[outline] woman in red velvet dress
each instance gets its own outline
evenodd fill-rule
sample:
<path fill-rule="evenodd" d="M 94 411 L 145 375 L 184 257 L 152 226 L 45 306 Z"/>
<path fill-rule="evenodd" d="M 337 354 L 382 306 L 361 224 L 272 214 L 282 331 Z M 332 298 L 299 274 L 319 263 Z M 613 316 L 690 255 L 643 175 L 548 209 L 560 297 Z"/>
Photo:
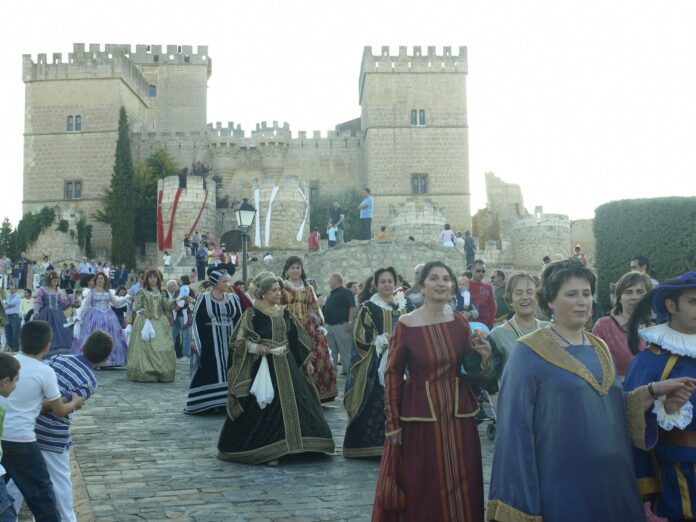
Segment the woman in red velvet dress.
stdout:
<path fill-rule="evenodd" d="M 314 371 L 310 378 L 317 390 L 321 403 L 333 401 L 337 395 L 336 373 L 333 364 L 323 326 L 324 319 L 313 287 L 306 283 L 306 275 L 303 268 L 302 260 L 296 256 L 291 256 L 286 261 L 283 272 L 285 283 L 282 294 L 282 303 L 301 325 L 314 344 L 311 359 Z"/>
<path fill-rule="evenodd" d="M 434 260 L 423 267 L 418 283 L 424 295 L 424 306 L 400 318 L 390 342 L 390 353 L 385 376 L 386 443 L 377 485 L 377 494 L 372 517 L 373 521 L 402 520 L 455 520 L 475 522 L 484 521 L 483 477 L 479 437 L 475 419 L 479 406 L 470 384 L 497 391 L 495 366 L 501 362 L 482 332 L 472 332 L 465 317 L 446 306 L 451 298 L 455 277 L 449 266 Z M 401 445 L 403 476 L 400 485 L 405 497 L 405 506 L 397 510 L 388 511 L 380 493 L 390 479 L 391 458 L 399 453 L 388 451 L 388 444 Z"/>

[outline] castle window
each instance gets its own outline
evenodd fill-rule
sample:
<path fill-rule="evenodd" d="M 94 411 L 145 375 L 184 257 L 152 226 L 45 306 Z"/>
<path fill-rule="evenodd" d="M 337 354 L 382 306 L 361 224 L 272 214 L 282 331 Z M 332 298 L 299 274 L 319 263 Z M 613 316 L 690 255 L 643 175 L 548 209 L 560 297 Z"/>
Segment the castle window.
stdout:
<path fill-rule="evenodd" d="M 67 131 L 73 131 L 73 116 L 71 115 L 67 117 Z"/>
<path fill-rule="evenodd" d="M 76 132 L 80 132 L 81 130 L 81 117 L 80 115 L 76 115 L 75 118 L 75 130 Z"/>
<path fill-rule="evenodd" d="M 64 200 L 76 200 L 81 199 L 81 181 L 77 180 L 66 180 L 64 183 Z"/>
<path fill-rule="evenodd" d="M 157 55 L 153 55 L 153 58 L 154 62 L 159 62 L 159 55 L 155 54 Z"/>
<path fill-rule="evenodd" d="M 425 111 L 421 109 L 419 112 L 419 126 L 425 126 L 426 122 L 425 117 Z"/>
<path fill-rule="evenodd" d="M 149 85 L 148 94 L 149 97 L 156 97 L 157 95 L 157 87 L 154 85 Z"/>
<path fill-rule="evenodd" d="M 184 61 L 185 63 L 189 63 L 190 61 L 190 56 L 188 55 L 184 55 Z"/>
<path fill-rule="evenodd" d="M 415 195 L 422 195 L 427 194 L 428 190 L 428 176 L 425 174 L 413 174 L 411 177 L 411 193 Z"/>
<path fill-rule="evenodd" d="M 319 186 L 318 181 L 314 181 L 310 183 L 310 201 L 316 201 L 319 195 Z"/>
<path fill-rule="evenodd" d="M 410 123 L 412 126 L 416 126 L 418 124 L 417 117 L 417 110 L 413 109 L 412 111 L 411 109 L 411 116 Z"/>

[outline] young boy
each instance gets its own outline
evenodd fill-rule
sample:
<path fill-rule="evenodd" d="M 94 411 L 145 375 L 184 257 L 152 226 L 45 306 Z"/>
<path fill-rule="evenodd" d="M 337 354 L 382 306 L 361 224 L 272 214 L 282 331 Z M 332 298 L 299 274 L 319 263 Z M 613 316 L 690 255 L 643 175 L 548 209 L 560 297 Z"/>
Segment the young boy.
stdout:
<path fill-rule="evenodd" d="M 51 330 L 48 321 L 34 320 L 24 325 L 20 333 L 20 345 L 22 352 L 14 356 L 21 366 L 22 378 L 12 396 L 8 398 L 0 397 L 0 406 L 6 410 L 2 438 L 2 464 L 8 476 L 14 481 L 26 500 L 29 507 L 37 521 L 60 521 L 50 477 L 47 468 L 36 439 L 35 425 L 45 397 L 48 407 L 57 417 L 63 417 L 82 406 L 83 399 L 72 393 L 69 402 L 63 402 L 54 369 L 41 362 L 51 346 Z"/>
<path fill-rule="evenodd" d="M 70 462 L 70 449 L 72 442 L 69 430 L 72 416 L 59 417 L 49 411 L 43 411 L 37 419 L 35 430 L 38 445 L 47 467 L 53 486 L 57 506 L 62 522 L 76 522 L 76 517 L 74 512 Z M 58 381 L 58 386 L 64 400 L 67 401 L 73 393 L 85 400 L 90 399 L 97 387 L 97 381 L 93 369 L 107 362 L 113 348 L 113 338 L 103 330 L 95 330 L 88 338 L 80 355 L 56 355 L 46 359 L 45 363 L 55 371 Z M 20 511 L 23 500 L 21 494 L 11 482 L 7 487 L 13 499 L 16 511 Z"/>
<path fill-rule="evenodd" d="M 0 353 L 0 395 L 4 397 L 8 397 L 16 387 L 19 376 L 19 372 L 20 366 L 16 359 L 10 355 L 5 353 Z M 17 513 L 12 502 L 11 498 L 7 492 L 4 479 L 5 470 L 0 464 L 0 522 L 13 522 L 17 520 Z M 0 438 L 2 435 L 2 428 L 5 411 L 0 405 Z M 0 447 L 0 457 L 2 452 Z"/>
<path fill-rule="evenodd" d="M 332 248 L 332 247 L 336 246 L 337 242 L 337 228 L 334 223 L 330 220 L 327 227 L 328 243 L 328 247 Z"/>

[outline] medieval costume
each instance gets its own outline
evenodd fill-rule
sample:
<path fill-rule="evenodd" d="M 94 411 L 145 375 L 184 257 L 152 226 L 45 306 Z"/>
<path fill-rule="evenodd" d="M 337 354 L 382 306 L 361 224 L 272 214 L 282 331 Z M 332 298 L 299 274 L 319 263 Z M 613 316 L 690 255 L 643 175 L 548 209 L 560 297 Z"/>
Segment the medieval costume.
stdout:
<path fill-rule="evenodd" d="M 550 328 L 542 328 L 521 338 L 510 354 L 503 377 L 498 402 L 498 419 L 487 518 L 494 521 L 579 522 L 595 521 L 638 522 L 646 520 L 633 471 L 631 443 L 642 447 L 646 444 L 643 398 L 644 389 L 624 396 L 609 350 L 601 339 L 585 333 L 590 344 L 561 346 Z"/>
<path fill-rule="evenodd" d="M 257 464 L 271 461 L 292 453 L 314 452 L 332 454 L 334 450 L 334 443 L 330 429 L 326 421 L 315 389 L 303 371 L 310 360 L 312 341 L 289 312 L 282 306 L 268 307 L 260 300 L 251 308 L 246 310 L 234 332 L 232 343 L 233 361 L 228 375 L 229 389 L 226 420 L 218 441 L 219 458 L 242 463 Z M 250 389 L 264 360 L 267 364 L 274 396 L 273 400 L 262 408 Z M 272 352 L 263 358 L 256 355 L 258 345 L 266 345 Z"/>
<path fill-rule="evenodd" d="M 79 356 L 86 341 L 93 331 L 102 330 L 108 333 L 113 339 L 113 349 L 107 362 L 102 366 L 125 366 L 127 361 L 127 344 L 126 337 L 118 317 L 111 307 L 117 307 L 125 309 L 128 303 L 128 297 L 120 297 L 107 290 L 101 292 L 93 289 L 84 291 L 81 303 L 76 315 L 76 320 L 80 326 L 75 326 L 75 340 L 72 346 L 72 353 Z"/>
<path fill-rule="evenodd" d="M 313 347 L 311 361 L 315 371 L 310 377 L 316 388 L 321 402 L 333 401 L 338 393 L 336 382 L 336 374 L 330 354 L 328 343 L 326 337 L 320 330 L 324 323 L 324 319 L 315 293 L 311 286 L 304 284 L 299 288 L 294 286 L 290 281 L 286 281 L 283 290 L 282 303 L 286 305 L 288 310 L 297 320 L 311 339 Z"/>
<path fill-rule="evenodd" d="M 385 417 L 384 410 L 384 370 L 387 363 L 389 338 L 400 315 L 406 312 L 406 304 L 404 299 L 394 303 L 387 302 L 376 293 L 360 307 L 354 328 L 354 351 L 352 355 L 350 374 L 347 380 L 344 399 L 344 405 L 349 418 L 345 436 L 343 453 L 345 457 L 361 457 L 380 456 L 383 450 Z"/>
<path fill-rule="evenodd" d="M 186 406 L 183 412 L 193 414 L 226 407 L 228 386 L 227 381 L 230 353 L 229 345 L 233 330 L 242 315 L 243 307 L 237 294 L 233 292 L 227 293 L 222 301 L 216 300 L 209 291 L 199 295 L 193 313 L 193 334 L 196 350 L 192 353 L 191 378 Z"/>
<path fill-rule="evenodd" d="M 64 291 L 60 290 L 53 291 L 47 287 L 41 287 L 35 291 L 33 296 L 34 310 L 35 315 L 40 319 L 48 322 L 52 331 L 52 335 L 50 351 L 50 355 L 60 353 L 69 353 L 73 340 L 73 332 L 71 326 L 66 327 L 67 319 L 64 310 L 74 303 L 74 295 L 66 295 Z"/>
<path fill-rule="evenodd" d="M 496 368 L 500 361 L 499 356 L 491 360 L 485 371 L 481 369 L 481 356 L 472 349 L 470 327 L 462 315 L 455 312 L 453 321 L 412 328 L 398 322 L 390 342 L 389 359 L 385 375 L 385 401 L 387 437 L 401 432 L 405 504 L 401 511 L 386 511 L 376 501 L 372 521 L 401 520 L 443 520 L 482 521 L 484 508 L 483 479 L 480 443 L 475 417 L 480 408 L 470 384 L 495 392 L 497 388 Z M 389 448 L 385 448 L 382 466 L 388 468 Z M 384 475 L 381 468 L 377 488 L 379 492 Z M 463 364 L 466 370 L 464 375 L 459 370 Z"/>
<path fill-rule="evenodd" d="M 640 492 L 651 501 L 653 511 L 659 516 L 674 520 L 696 520 L 696 424 L 693 420 L 693 406 L 696 402 L 696 395 L 692 395 L 690 400 L 678 411 L 672 414 L 666 413 L 663 396 L 657 399 L 654 406 L 644 414 L 648 427 L 647 448 L 634 450 L 635 465 Z M 690 272 L 671 282 L 664 283 L 652 292 L 652 310 L 656 315 L 658 324 L 638 331 L 641 340 L 647 343 L 648 347 L 636 355 L 631 362 L 624 383 L 624 389 L 629 391 L 651 382 L 680 377 L 696 377 L 696 333 L 683 333 L 670 327 L 670 316 L 664 302 L 674 290 L 696 289 L 696 272 Z"/>
<path fill-rule="evenodd" d="M 176 358 L 173 340 L 167 314 L 175 305 L 175 301 L 168 299 L 166 293 L 156 289 L 150 290 L 143 287 L 138 290 L 133 306 L 133 310 L 137 315 L 134 322 L 130 340 L 128 356 L 127 373 L 128 380 L 140 382 L 172 382 L 175 376 Z M 144 317 L 146 312 L 150 318 Z"/>

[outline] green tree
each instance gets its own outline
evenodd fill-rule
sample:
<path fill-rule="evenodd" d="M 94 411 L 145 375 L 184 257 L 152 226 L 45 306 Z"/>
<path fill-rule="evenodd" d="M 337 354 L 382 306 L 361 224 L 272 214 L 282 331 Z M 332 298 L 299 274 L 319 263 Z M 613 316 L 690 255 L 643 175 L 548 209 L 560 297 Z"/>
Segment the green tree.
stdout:
<path fill-rule="evenodd" d="M 696 197 L 664 197 L 658 198 L 611 201 L 595 209 L 594 230 L 596 245 L 595 265 L 598 273 L 597 291 L 599 300 L 606 310 L 609 306 L 609 284 L 616 281 L 629 270 L 630 261 L 633 256 L 642 255 L 649 259 L 651 275 L 661 282 L 693 269 L 696 264 Z"/>
<path fill-rule="evenodd" d="M 136 241 L 140 247 L 144 248 L 145 243 L 156 241 L 157 213 L 157 185 L 159 180 L 176 174 L 178 170 L 174 159 L 163 147 L 151 154 L 144 162 L 137 163 L 136 168 L 135 184 L 137 195 L 136 203 L 137 207 L 135 218 L 136 226 Z"/>
<path fill-rule="evenodd" d="M 135 267 L 135 209 L 134 202 L 136 194 L 134 184 L 134 167 L 132 159 L 127 115 L 124 107 L 121 107 L 119 116 L 118 135 L 113 172 L 111 183 L 110 207 L 104 209 L 110 219 L 112 235 L 111 257 L 114 264 L 125 263 L 127 267 L 131 268 Z"/>
<path fill-rule="evenodd" d="M 9 255 L 11 250 L 12 242 L 12 236 L 13 228 L 10 221 L 8 217 L 5 217 L 0 228 L 0 254 L 4 254 Z"/>

